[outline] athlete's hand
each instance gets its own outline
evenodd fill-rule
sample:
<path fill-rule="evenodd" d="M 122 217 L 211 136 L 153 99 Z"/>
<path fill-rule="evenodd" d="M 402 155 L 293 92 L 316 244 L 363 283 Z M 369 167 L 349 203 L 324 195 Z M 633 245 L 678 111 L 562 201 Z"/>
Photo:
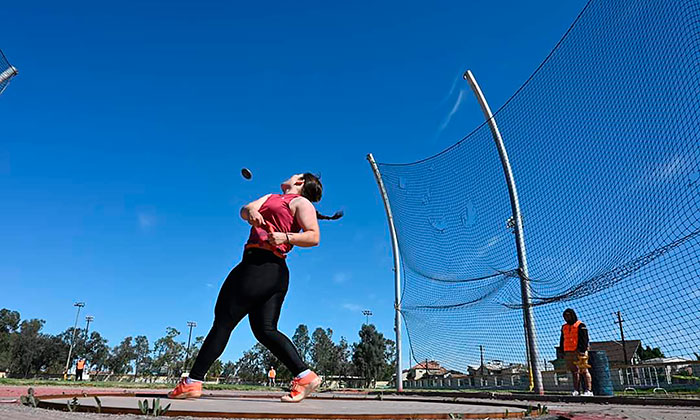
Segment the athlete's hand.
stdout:
<path fill-rule="evenodd" d="M 260 227 L 266 224 L 264 219 L 260 212 L 254 209 L 249 209 L 248 214 L 248 221 L 252 226 L 256 227 Z"/>
<path fill-rule="evenodd" d="M 287 240 L 287 234 L 283 232 L 273 232 L 268 234 L 268 240 L 267 240 L 271 245 L 276 246 L 277 246 L 288 243 Z"/>

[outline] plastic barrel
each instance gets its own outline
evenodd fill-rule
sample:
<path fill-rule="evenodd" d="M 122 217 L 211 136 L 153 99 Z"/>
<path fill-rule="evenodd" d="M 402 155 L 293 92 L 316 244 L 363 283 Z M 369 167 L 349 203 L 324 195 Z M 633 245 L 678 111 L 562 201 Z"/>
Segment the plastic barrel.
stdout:
<path fill-rule="evenodd" d="M 609 360 L 605 351 L 589 351 L 589 364 L 591 365 L 592 389 L 595 396 L 613 396 L 613 385 L 610 374 Z"/>

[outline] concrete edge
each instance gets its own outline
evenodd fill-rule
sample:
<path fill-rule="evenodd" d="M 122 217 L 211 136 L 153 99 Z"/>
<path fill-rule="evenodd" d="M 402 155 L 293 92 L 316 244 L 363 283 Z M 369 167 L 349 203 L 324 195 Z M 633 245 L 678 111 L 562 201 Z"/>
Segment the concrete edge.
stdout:
<path fill-rule="evenodd" d="M 378 394 L 389 395 L 410 395 L 430 397 L 444 397 L 474 399 L 490 399 L 502 401 L 521 400 L 543 402 L 584 403 L 607 404 L 632 405 L 651 406 L 667 406 L 700 407 L 700 399 L 664 398 L 633 397 L 625 396 L 598 396 L 590 397 L 559 395 L 542 395 L 522 393 L 514 394 L 507 394 L 488 392 L 472 392 L 466 393 L 431 391 L 422 392 L 405 391 L 400 394 L 396 393 L 385 393 L 372 391 L 368 394 L 374 395 Z"/>

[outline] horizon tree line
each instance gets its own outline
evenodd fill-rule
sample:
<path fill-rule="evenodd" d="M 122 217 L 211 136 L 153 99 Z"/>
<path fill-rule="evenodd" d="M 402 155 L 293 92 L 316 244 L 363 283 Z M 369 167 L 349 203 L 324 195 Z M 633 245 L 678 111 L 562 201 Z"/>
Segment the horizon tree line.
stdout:
<path fill-rule="evenodd" d="M 195 337 L 187 355 L 185 341 L 178 341 L 180 331 L 172 327 L 166 327 L 164 335 L 151 344 L 145 335 L 127 336 L 117 345 L 110 347 L 107 340 L 94 328 L 87 337 L 84 329 L 76 328 L 72 366 L 78 358 L 85 358 L 90 372 L 97 372 L 107 380 L 127 374 L 143 378 L 162 376 L 175 380 L 186 370 L 185 359 L 191 367 L 204 340 L 204 336 Z M 391 380 L 395 362 L 395 343 L 376 330 L 374 325 L 363 324 L 358 334 L 359 341 L 351 344 L 344 336 L 334 343 L 332 329 L 318 327 L 310 334 L 307 326 L 301 323 L 296 329 L 292 339 L 304 360 L 320 375 L 344 377 L 353 376 L 364 378 L 366 387 L 376 380 Z M 19 312 L 7 309 L 0 309 L 0 371 L 6 371 L 9 377 L 22 378 L 61 374 L 64 369 L 74 331 L 73 326 L 56 335 L 41 332 L 46 322 L 40 319 L 22 320 Z M 208 378 L 223 377 L 228 381 L 237 380 L 243 382 L 264 382 L 269 368 L 275 366 L 279 380 L 291 379 L 291 372 L 267 349 L 258 343 L 246 352 L 236 361 L 215 361 L 208 373 Z"/>

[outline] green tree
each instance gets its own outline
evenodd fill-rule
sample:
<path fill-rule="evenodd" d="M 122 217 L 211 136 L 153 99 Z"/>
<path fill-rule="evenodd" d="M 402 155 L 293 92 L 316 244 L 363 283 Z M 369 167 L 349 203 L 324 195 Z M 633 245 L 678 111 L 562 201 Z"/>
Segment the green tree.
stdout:
<path fill-rule="evenodd" d="M 177 329 L 171 327 L 167 327 L 165 336 L 157 340 L 154 344 L 154 356 L 153 369 L 169 377 L 179 376 L 186 349 L 182 343 L 175 341 L 175 337 L 181 334 Z"/>
<path fill-rule="evenodd" d="M 344 376 L 348 376 L 352 373 L 351 352 L 351 347 L 345 337 L 341 337 L 340 341 L 335 347 L 335 354 L 333 367 L 333 371 L 335 375 Z"/>
<path fill-rule="evenodd" d="M 136 357 L 135 347 L 132 342 L 133 338 L 128 336 L 117 346 L 114 347 L 108 360 L 107 363 L 111 371 L 116 374 L 123 374 L 131 372 L 132 368 L 131 363 Z"/>
<path fill-rule="evenodd" d="M 40 334 L 38 342 L 38 358 L 36 368 L 36 372 L 53 373 L 62 373 L 65 368 L 65 364 L 68 353 L 69 347 L 62 342 L 57 336 L 45 334 Z"/>
<path fill-rule="evenodd" d="M 659 347 L 652 348 L 649 346 L 643 349 L 640 345 L 639 354 L 640 360 L 647 360 L 655 358 L 661 358 L 665 357 L 664 354 Z"/>
<path fill-rule="evenodd" d="M 373 382 L 382 377 L 386 369 L 386 349 L 387 345 L 386 340 L 381 333 L 377 331 L 374 325 L 363 324 L 359 333 L 360 341 L 353 345 L 353 353 L 352 360 L 356 373 L 365 378 L 365 386 L 370 386 Z"/>
<path fill-rule="evenodd" d="M 191 343 L 189 351 L 189 355 L 187 355 L 187 348 L 186 343 L 182 343 L 185 350 L 185 359 L 183 363 L 187 362 L 187 366 L 183 366 L 183 370 L 189 371 L 194 363 L 205 338 L 204 336 L 195 336 L 195 342 Z"/>
<path fill-rule="evenodd" d="M 216 359 L 212 364 L 207 374 L 209 376 L 218 378 L 219 377 L 220 377 L 223 371 L 223 364 L 220 359 Z"/>
<path fill-rule="evenodd" d="M 270 367 L 274 367 L 276 371 L 278 381 L 284 381 L 291 380 L 292 375 L 288 368 L 277 359 L 267 348 L 260 344 L 257 344 L 254 348 L 259 354 L 259 358 L 261 365 L 261 369 L 264 373 L 264 378 L 267 378 L 267 374 L 269 371 Z"/>
<path fill-rule="evenodd" d="M 308 327 L 304 324 L 300 324 L 297 328 L 291 340 L 298 350 L 300 355 L 304 361 L 308 363 L 311 349 L 311 339 L 309 335 Z"/>
<path fill-rule="evenodd" d="M 0 311 L 0 371 L 5 371 L 9 370 L 12 359 L 10 350 L 12 337 L 16 334 L 19 328 L 20 318 L 19 312 L 3 308 Z"/>
<path fill-rule="evenodd" d="M 385 339 L 385 350 L 384 354 L 385 366 L 383 374 L 379 376 L 381 380 L 391 380 L 396 371 L 396 345 L 394 341 L 390 339 Z"/>
<path fill-rule="evenodd" d="M 255 344 L 257 345 L 245 352 L 241 358 L 235 363 L 235 374 L 241 381 L 248 382 L 259 382 L 263 381 L 265 377 L 261 367 L 262 366 L 261 353 L 255 348 L 261 344 Z"/>
<path fill-rule="evenodd" d="M 333 332 L 330 328 L 326 330 L 319 327 L 313 333 L 311 339 L 311 361 L 315 368 L 316 372 L 322 375 L 334 375 L 333 371 L 336 366 L 335 360 L 336 354 L 335 345 L 332 340 L 332 336 Z"/>
<path fill-rule="evenodd" d="M 110 353 L 110 349 L 108 345 L 108 340 L 101 336 L 100 332 L 92 331 L 89 338 L 85 343 L 85 351 L 84 356 L 89 365 L 89 367 L 97 371 L 101 370 L 108 365 Z"/>
<path fill-rule="evenodd" d="M 136 378 L 139 374 L 149 376 L 153 359 L 149 355 L 150 353 L 149 342 L 146 336 L 141 335 L 136 337 L 135 336 L 133 349 L 134 351 L 134 375 Z"/>
<path fill-rule="evenodd" d="M 47 340 L 40 332 L 46 322 L 42 319 L 29 319 L 31 320 L 21 322 L 19 326 L 19 332 L 14 334 L 10 341 L 10 376 L 17 378 L 26 378 L 33 374 L 38 373 L 45 364 L 42 359 L 46 352 Z"/>
<path fill-rule="evenodd" d="M 223 366 L 221 375 L 226 378 L 226 382 L 227 381 L 234 376 L 235 376 L 236 370 L 236 366 L 235 362 L 227 361 Z"/>
<path fill-rule="evenodd" d="M 69 350 L 73 342 L 73 349 L 71 352 L 71 359 L 69 363 L 69 370 L 77 359 L 85 354 L 86 346 L 84 340 L 82 329 L 70 327 L 56 336 Z M 65 367 L 65 358 L 63 362 Z"/>

